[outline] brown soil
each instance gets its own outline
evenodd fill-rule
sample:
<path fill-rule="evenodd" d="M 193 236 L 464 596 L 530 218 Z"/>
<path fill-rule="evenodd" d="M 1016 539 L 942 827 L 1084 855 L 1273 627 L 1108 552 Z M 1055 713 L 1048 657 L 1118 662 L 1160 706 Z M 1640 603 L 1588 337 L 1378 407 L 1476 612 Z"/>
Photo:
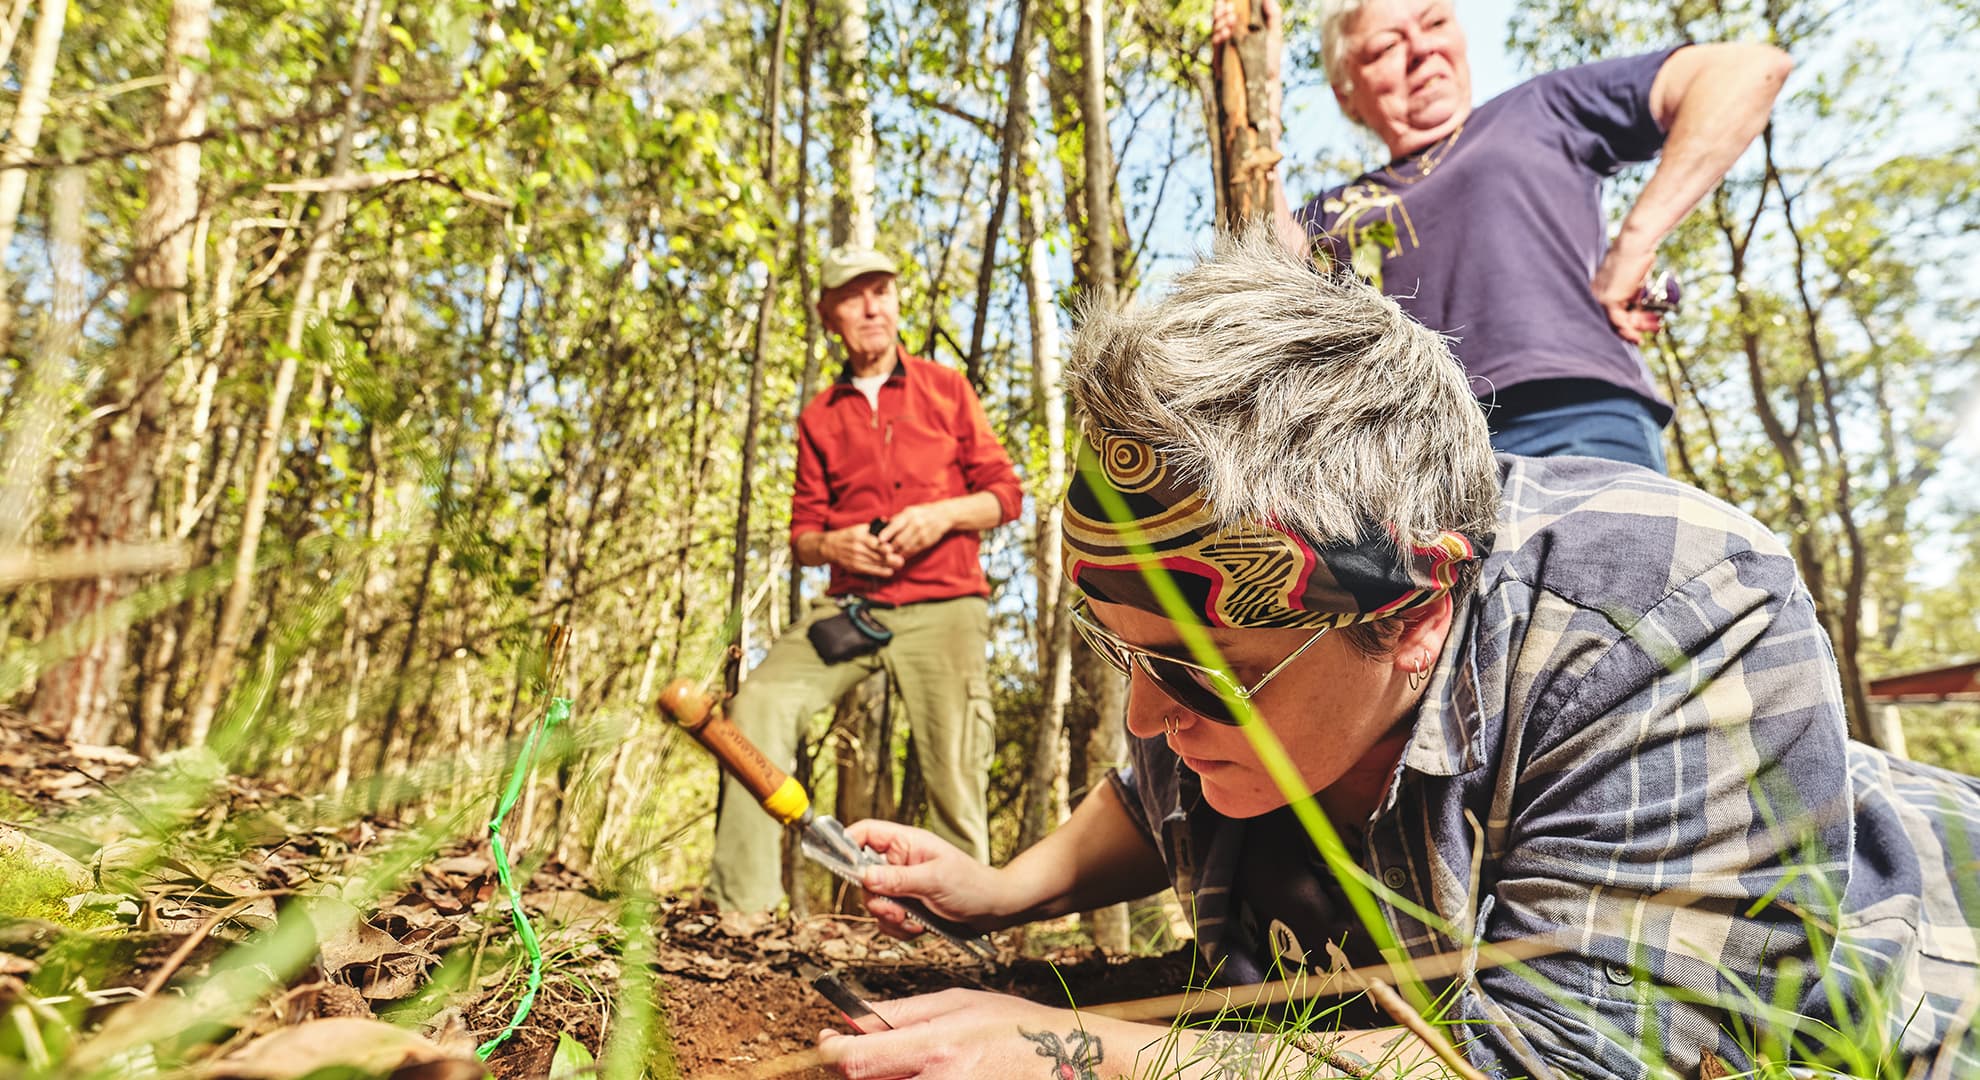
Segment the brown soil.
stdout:
<path fill-rule="evenodd" d="M 281 921 L 306 920 L 317 927 L 317 955 L 286 983 L 268 988 L 258 1007 L 203 1042 L 161 1048 L 185 1061 L 232 1060 L 307 1028 L 325 1038 L 337 1022 L 388 1020 L 453 1075 L 474 1076 L 474 1048 L 510 1022 L 526 973 L 485 840 L 462 840 L 446 848 L 363 911 L 335 899 L 336 885 L 398 838 L 400 825 L 385 819 L 317 825 L 288 790 L 232 777 L 183 829 L 161 830 L 144 820 L 148 779 L 133 756 L 105 748 L 77 747 L 6 717 L 0 737 L 0 821 L 79 860 L 90 884 L 79 917 L 0 915 L 0 1008 L 83 989 L 102 1005 L 66 1021 L 60 1038 L 82 1040 L 122 1009 L 146 1006 L 137 990 L 159 979 L 162 999 L 196 993 L 231 951 Z M 869 919 L 835 916 L 790 920 L 724 918 L 682 900 L 657 906 L 653 955 L 663 1014 L 653 1075 L 689 1077 L 831 1076 L 806 1058 L 821 1028 L 844 1025 L 836 1010 L 809 985 L 815 975 L 831 971 L 865 998 L 883 1000 L 960 986 L 1014 993 L 1043 1003 L 1092 1005 L 1179 990 L 1194 970 L 1189 952 L 1113 963 L 1086 948 L 1050 948 L 1000 935 L 1001 964 L 985 966 L 944 941 L 902 943 L 881 935 Z M 551 863 L 523 882 L 524 905 L 541 937 L 548 966 L 530 1016 L 486 1063 L 498 1080 L 545 1077 L 564 1034 L 596 1055 L 608 1036 L 620 982 L 620 904 L 574 872 Z M 0 1073 L 18 1048 L 0 1033 Z"/>
<path fill-rule="evenodd" d="M 828 970 L 869 1000 L 884 1000 L 958 987 L 1006 992 L 1044 1003 L 1094 1005 L 1178 991 L 1191 976 L 1194 958 L 1187 948 L 1165 956 L 1110 961 L 1088 948 L 1059 949 L 1040 957 L 1017 957 L 1015 938 L 998 936 L 1003 962 L 985 966 L 943 942 L 900 943 L 879 934 L 868 920 L 827 918 L 755 925 L 710 914 L 677 913 L 675 927 L 660 948 L 659 967 L 674 972 L 664 983 L 664 997 L 676 1065 L 682 1077 L 737 1075 L 826 1079 L 837 1075 L 814 1065 L 786 1071 L 779 1066 L 802 1066 L 821 1028 L 848 1029 L 834 1007 L 810 987 L 811 977 Z"/>

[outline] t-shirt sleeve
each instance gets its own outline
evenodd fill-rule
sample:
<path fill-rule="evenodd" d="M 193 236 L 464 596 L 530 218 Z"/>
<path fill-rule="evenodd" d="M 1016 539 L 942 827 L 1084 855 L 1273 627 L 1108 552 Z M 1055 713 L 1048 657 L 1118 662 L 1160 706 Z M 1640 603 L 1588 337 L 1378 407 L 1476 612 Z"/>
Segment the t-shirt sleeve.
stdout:
<path fill-rule="evenodd" d="M 1641 1076 L 1640 1048 L 1653 1047 L 1682 1074 L 1693 1074 L 1707 1052 L 1736 1064 L 1742 1055 L 1732 1037 L 1744 1000 L 1772 1001 L 1784 960 L 1812 961 L 1809 925 L 1832 924 L 1852 853 L 1845 726 L 1828 643 L 1788 556 L 1749 551 L 1726 558 L 1685 582 L 1635 622 L 1556 600 L 1534 612 L 1533 624 L 1568 627 L 1558 640 L 1612 641 L 1583 676 L 1529 701 L 1526 735 L 1497 877 L 1480 912 L 1485 940 L 1550 940 L 1562 951 L 1532 961 L 1527 971 L 1481 970 L 1457 1009 L 1478 1037 L 1470 1052 L 1479 1063 L 1517 1074 L 1537 1059 L 1570 1076 Z"/>
<path fill-rule="evenodd" d="M 1536 77 L 1530 84 L 1542 107 L 1562 125 L 1564 135 L 1576 157 L 1600 175 L 1612 175 L 1625 165 L 1647 161 L 1657 155 L 1666 137 L 1651 108 L 1651 89 L 1662 66 L 1681 46 L 1645 54 L 1602 61 L 1556 71 Z"/>

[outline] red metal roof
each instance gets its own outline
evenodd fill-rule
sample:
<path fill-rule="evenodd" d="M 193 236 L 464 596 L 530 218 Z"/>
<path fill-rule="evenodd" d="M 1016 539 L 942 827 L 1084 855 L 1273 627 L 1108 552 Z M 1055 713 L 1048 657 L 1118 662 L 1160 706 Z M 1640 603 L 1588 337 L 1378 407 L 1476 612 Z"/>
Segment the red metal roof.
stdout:
<path fill-rule="evenodd" d="M 1953 700 L 1980 700 L 1980 660 L 1961 664 L 1889 676 L 1870 681 L 1867 695 L 1872 703 L 1885 704 L 1906 701 Z"/>

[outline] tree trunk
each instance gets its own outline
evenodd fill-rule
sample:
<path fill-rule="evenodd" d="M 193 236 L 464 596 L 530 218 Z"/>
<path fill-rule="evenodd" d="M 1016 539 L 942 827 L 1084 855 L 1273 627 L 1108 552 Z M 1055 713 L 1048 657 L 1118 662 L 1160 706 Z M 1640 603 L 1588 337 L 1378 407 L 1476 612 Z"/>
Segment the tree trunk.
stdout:
<path fill-rule="evenodd" d="M 1092 706 L 1095 720 L 1087 735 L 1083 752 L 1079 757 L 1083 796 L 1089 796 L 1109 781 L 1105 778 L 1109 769 L 1124 764 L 1127 756 L 1125 717 L 1128 681 L 1087 647 L 1075 651 L 1076 674 Z M 1096 945 L 1112 955 L 1123 955 L 1130 949 L 1128 904 L 1118 904 L 1086 914 L 1087 925 Z"/>
<path fill-rule="evenodd" d="M 1851 478 L 1851 462 L 1845 450 L 1843 426 L 1838 413 L 1830 363 L 1819 330 L 1819 307 L 1812 297 L 1807 278 L 1807 266 L 1810 255 L 1793 215 L 1794 201 L 1780 177 L 1775 161 L 1771 127 L 1762 135 L 1768 171 L 1781 198 L 1783 219 L 1794 250 L 1793 270 L 1797 298 L 1802 308 L 1805 339 L 1821 393 L 1823 425 L 1834 453 L 1833 471 L 1834 511 L 1849 545 L 1844 565 L 1843 603 L 1835 621 L 1841 633 L 1835 644 L 1852 737 L 1876 745 L 1879 733 L 1885 730 L 1871 710 L 1861 666 L 1864 596 L 1870 562 L 1857 520 Z"/>
<path fill-rule="evenodd" d="M 808 404 L 819 375 L 818 328 L 809 266 L 810 250 L 809 200 L 810 172 L 808 165 L 811 140 L 812 68 L 816 44 L 817 16 L 815 0 L 807 0 L 805 30 L 799 59 L 799 82 L 800 104 L 798 145 L 796 150 L 797 170 L 793 180 L 795 205 L 793 263 L 796 268 L 804 328 L 802 368 L 795 396 L 792 430 L 796 430 L 795 417 Z M 805 602 L 803 584 L 804 567 L 793 557 L 789 570 L 788 593 L 788 622 L 795 623 L 802 617 Z"/>
<path fill-rule="evenodd" d="M 877 228 L 874 213 L 875 172 L 875 143 L 867 75 L 870 32 L 865 0 L 840 0 L 837 55 L 833 81 L 838 88 L 836 113 L 839 121 L 834 170 L 837 182 L 832 204 L 832 235 L 834 243 L 872 249 L 877 244 Z"/>
<path fill-rule="evenodd" d="M 1083 116 L 1084 160 L 1084 198 L 1087 226 L 1086 233 L 1087 261 L 1090 278 L 1087 285 L 1092 301 L 1110 309 L 1118 305 L 1110 198 L 1113 173 L 1106 95 L 1105 58 L 1106 18 L 1104 0 L 1081 0 L 1080 36 L 1082 59 L 1081 105 Z"/>
<path fill-rule="evenodd" d="M 12 57 L 12 51 L 31 0 L 10 0 L 4 21 L 0 21 L 0 67 L 5 67 Z"/>
<path fill-rule="evenodd" d="M 742 607 L 747 581 L 754 472 L 758 445 L 767 349 L 778 295 L 778 270 L 774 243 L 763 261 L 764 281 L 755 323 L 748 394 L 740 458 L 729 609 L 737 628 L 724 677 L 728 693 L 733 695 L 740 683 L 742 655 L 747 649 Z M 780 143 L 778 130 L 783 60 L 788 29 L 791 0 L 780 0 L 769 49 L 760 149 L 765 187 L 774 201 L 777 188 L 777 158 Z"/>
<path fill-rule="evenodd" d="M 833 151 L 835 186 L 831 207 L 831 237 L 833 244 L 872 249 L 878 242 L 874 210 L 875 154 L 871 100 L 866 80 L 869 46 L 868 0 L 840 0 L 832 81 L 838 89 Z M 838 814 L 845 822 L 868 816 L 891 817 L 896 809 L 891 753 L 892 728 L 886 676 L 880 672 L 849 691 L 839 702 L 834 725 L 840 739 Z M 786 851 L 787 878 L 794 878 L 794 847 Z"/>
<path fill-rule="evenodd" d="M 1038 141 L 1029 124 L 1021 142 L 1021 217 L 1033 374 L 1032 391 L 1034 423 L 1044 431 L 1045 476 L 1034 487 L 1034 502 L 1038 509 L 1033 554 L 1038 632 L 1033 644 L 1045 679 L 1044 703 L 1032 736 L 1033 753 L 1025 784 L 1018 850 L 1024 850 L 1048 834 L 1064 817 L 1066 766 L 1064 723 L 1071 687 L 1071 639 L 1059 552 L 1063 492 L 1066 485 L 1067 410 L 1060 357 L 1059 329 L 1050 275 Z M 1022 77 L 1028 84 L 1037 71 L 1036 58 L 1028 53 Z"/>
<path fill-rule="evenodd" d="M 1030 127 L 1030 66 L 1034 18 L 1031 0 L 1017 0 L 1017 20 L 1006 70 L 1007 106 L 999 148 L 999 172 L 983 237 L 970 342 L 965 361 L 966 376 L 980 394 L 986 386 L 981 356 L 989 315 L 992 282 L 996 276 L 998 248 L 1010 193 Z"/>
<path fill-rule="evenodd" d="M 1277 148 L 1280 131 L 1274 91 L 1267 78 L 1266 40 L 1261 4 L 1255 5 L 1248 0 L 1233 0 L 1238 30 L 1234 38 L 1215 50 L 1217 122 L 1219 130 L 1216 183 L 1222 194 L 1223 224 L 1232 230 L 1273 213 L 1268 174 L 1283 156 Z"/>
<path fill-rule="evenodd" d="M 49 252 L 53 274 L 53 309 L 35 367 L 46 373 L 34 377 L 39 384 L 64 376 L 74 362 L 81 343 L 86 299 L 83 221 L 85 181 L 82 168 L 67 167 L 57 170 L 49 186 Z M 119 687 L 105 678 L 121 670 L 126 639 L 122 632 L 95 632 L 77 652 L 41 675 L 29 719 L 32 726 L 65 732 L 72 742 L 97 741 L 95 718 L 108 716 Z M 66 625 L 110 605 L 122 586 L 111 578 L 89 578 L 63 584 L 57 592 L 54 618 Z M 93 547 L 104 540 L 91 520 L 72 522 L 70 543 Z M 38 446 L 30 452 L 45 459 L 45 451 Z M 30 432 L 26 429 L 16 429 L 16 439 Z"/>
<path fill-rule="evenodd" d="M 241 632 L 253 584 L 255 564 L 288 403 L 294 387 L 298 360 L 322 268 L 335 235 L 341 230 L 349 195 L 334 186 L 324 197 L 291 304 L 286 334 L 243 505 L 243 519 L 231 586 L 224 600 L 214 646 L 189 718 L 187 741 L 194 746 L 206 741 L 239 648 Z M 331 181 L 339 180 L 351 171 L 354 140 L 375 53 L 382 0 L 365 0 L 348 81 L 351 88 L 333 157 Z"/>
<path fill-rule="evenodd" d="M 108 418 L 96 426 L 84 466 L 77 480 L 70 530 L 76 541 L 93 545 L 126 545 L 149 541 L 168 403 L 164 374 L 186 321 L 188 265 L 194 223 L 199 210 L 200 135 L 206 128 L 205 56 L 211 24 L 211 0 L 174 0 L 168 31 L 164 75 L 168 89 L 157 131 L 164 145 L 150 153 L 146 205 L 136 224 L 136 260 L 131 270 L 138 290 L 123 362 L 97 393 L 93 409 Z M 45 691 L 37 696 L 36 711 L 45 718 L 64 717 L 76 742 L 108 743 L 119 723 L 106 706 L 121 682 L 128 645 L 124 627 L 104 627 L 90 647 L 65 661 L 63 666 L 101 666 L 99 671 L 57 673 L 53 687 L 99 688 L 104 695 L 66 700 Z M 62 584 L 54 592 L 55 625 L 66 627 L 130 596 L 137 584 L 131 577 Z"/>
<path fill-rule="evenodd" d="M 9 351 L 14 313 L 6 271 L 6 261 L 26 187 L 27 171 L 19 165 L 33 156 L 49 105 L 49 94 L 62 40 L 67 7 L 66 0 L 43 0 L 39 7 L 33 46 L 20 75 L 20 91 L 5 145 L 0 145 L 0 351 Z"/>
<path fill-rule="evenodd" d="M 190 536 L 207 502 L 201 495 L 202 460 L 205 439 L 208 433 L 224 349 L 232 322 L 239 244 L 239 229 L 238 225 L 228 229 L 220 240 L 211 301 L 207 308 L 210 323 L 193 393 L 191 425 L 188 435 L 179 504 L 174 520 L 173 535 L 181 539 Z"/>
<path fill-rule="evenodd" d="M 1080 30 L 1082 60 L 1081 103 L 1084 133 L 1084 200 L 1087 220 L 1085 260 L 1091 276 L 1086 291 L 1092 302 L 1110 309 L 1118 305 L 1110 194 L 1112 185 L 1111 141 L 1106 103 L 1105 52 L 1106 21 L 1104 0 L 1082 0 Z M 1091 690 L 1113 691 L 1093 694 L 1096 717 L 1086 754 L 1085 787 L 1090 791 L 1109 764 L 1124 756 L 1125 685 L 1087 649 L 1076 654 L 1089 670 L 1096 665 L 1105 670 L 1086 672 Z M 1119 904 L 1088 913 L 1087 921 L 1094 940 L 1103 951 L 1119 955 L 1129 948 L 1127 905 Z"/>
<path fill-rule="evenodd" d="M 888 678 L 884 669 L 866 677 L 838 701 L 833 729 L 838 740 L 836 813 L 841 821 L 849 822 L 867 818 L 891 818 L 898 807 L 891 767 L 892 719 Z"/>

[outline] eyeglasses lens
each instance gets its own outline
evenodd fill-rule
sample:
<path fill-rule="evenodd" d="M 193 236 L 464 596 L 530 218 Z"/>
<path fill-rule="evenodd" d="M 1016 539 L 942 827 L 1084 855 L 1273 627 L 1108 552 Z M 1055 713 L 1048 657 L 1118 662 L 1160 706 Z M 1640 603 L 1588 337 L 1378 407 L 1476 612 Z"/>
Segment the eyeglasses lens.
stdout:
<path fill-rule="evenodd" d="M 1221 724 L 1237 724 L 1237 720 L 1215 688 L 1205 684 L 1209 676 L 1185 665 L 1147 654 L 1137 654 L 1136 658 L 1154 683 L 1176 702 L 1205 718 Z"/>
<path fill-rule="evenodd" d="M 1211 675 L 1183 664 L 1138 650 L 1128 650 L 1099 629 L 1088 624 L 1085 613 L 1075 609 L 1074 626 L 1086 642 L 1117 671 L 1126 675 L 1137 665 L 1173 700 L 1201 716 L 1218 723 L 1234 725 L 1238 722 L 1216 689 L 1204 683 Z"/>

